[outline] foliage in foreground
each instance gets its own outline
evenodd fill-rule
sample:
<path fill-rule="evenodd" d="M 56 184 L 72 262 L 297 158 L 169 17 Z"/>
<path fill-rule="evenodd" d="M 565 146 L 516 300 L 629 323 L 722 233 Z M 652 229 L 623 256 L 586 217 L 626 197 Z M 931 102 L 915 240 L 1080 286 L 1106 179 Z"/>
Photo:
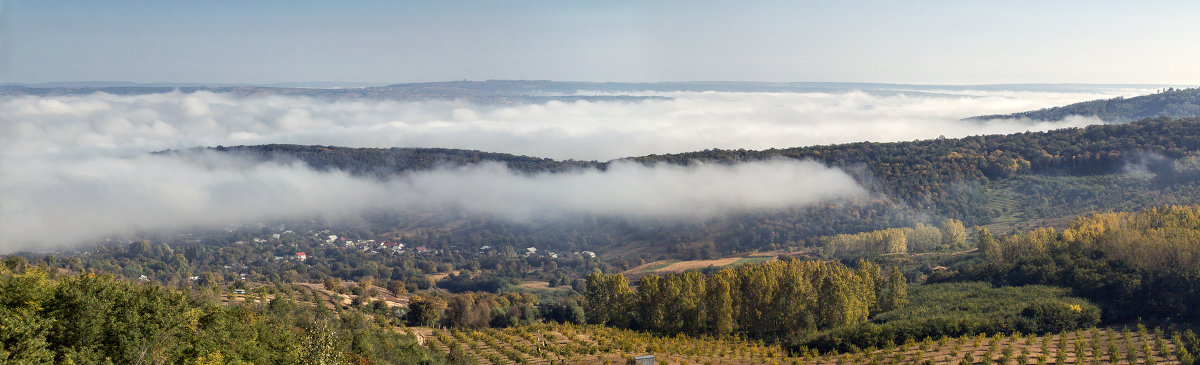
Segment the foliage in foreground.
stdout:
<path fill-rule="evenodd" d="M 7 260 L 0 271 L 0 363 L 35 364 L 47 363 L 122 364 L 205 363 L 309 364 L 334 364 L 350 362 L 389 363 L 409 363 L 432 362 L 430 354 L 410 337 L 381 326 L 358 312 L 334 312 L 324 307 L 299 303 L 281 295 L 260 304 L 244 303 L 222 306 L 209 299 L 163 286 L 122 281 L 107 275 L 84 274 L 66 275 L 50 273 L 39 267 L 23 267 L 18 260 Z"/>

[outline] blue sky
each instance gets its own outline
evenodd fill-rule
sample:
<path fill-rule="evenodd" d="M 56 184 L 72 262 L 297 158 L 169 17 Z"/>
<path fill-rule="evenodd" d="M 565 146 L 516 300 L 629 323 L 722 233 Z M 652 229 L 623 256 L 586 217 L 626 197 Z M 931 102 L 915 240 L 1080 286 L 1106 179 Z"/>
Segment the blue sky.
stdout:
<path fill-rule="evenodd" d="M 391 83 L 472 79 L 540 79 L 594 81 L 669 81 L 714 80 L 891 82 L 937 84 L 1016 83 L 1137 83 L 1200 84 L 1200 21 L 1200 2 L 1016 1 L 993 2 L 965 1 L 710 2 L 704 1 L 439 1 L 435 2 L 347 1 L 2 1 L 0 82 L 97 81 L 251 83 L 338 81 Z"/>

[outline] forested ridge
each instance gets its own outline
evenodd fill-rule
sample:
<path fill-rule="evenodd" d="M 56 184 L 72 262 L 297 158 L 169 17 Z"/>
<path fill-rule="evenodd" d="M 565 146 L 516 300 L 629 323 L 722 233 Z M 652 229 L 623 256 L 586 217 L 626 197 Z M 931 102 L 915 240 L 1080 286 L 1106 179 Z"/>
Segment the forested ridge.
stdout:
<path fill-rule="evenodd" d="M 1095 117 L 1109 123 L 1123 123 L 1145 118 L 1158 117 L 1183 118 L 1200 115 L 1200 88 L 1180 89 L 1168 88 L 1153 94 L 1129 98 L 1120 97 L 1116 98 L 1088 101 L 1063 106 L 1003 115 L 991 115 L 972 117 L 967 120 L 1012 119 L 1024 118 L 1037 120 L 1055 121 L 1074 116 Z"/>
<path fill-rule="evenodd" d="M 810 159 L 845 169 L 876 194 L 866 198 L 767 212 L 747 213 L 695 224 L 665 226 L 613 217 L 566 217 L 561 224 L 535 226 L 476 218 L 447 233 L 459 241 L 473 237 L 506 236 L 505 242 L 575 249 L 601 250 L 612 241 L 670 242 L 665 253 L 685 258 L 776 247 L 811 245 L 816 237 L 925 223 L 931 225 L 945 218 L 959 219 L 967 226 L 1001 223 L 1011 224 L 1113 210 L 1135 210 L 1168 203 L 1200 204 L 1200 164 L 1196 163 L 1200 145 L 1200 118 L 1180 119 L 1156 118 L 1124 124 L 1103 125 L 1039 132 L 888 143 L 862 143 L 763 150 L 709 150 L 678 154 L 632 157 L 625 160 L 647 164 L 729 163 L 776 158 Z M 580 168 L 605 168 L 614 161 L 560 161 L 524 156 L 449 149 L 360 148 L 284 145 L 214 147 L 209 150 L 251 157 L 255 161 L 301 161 L 320 170 L 336 169 L 385 179 L 404 172 L 493 161 L 525 173 L 549 173 Z M 423 221 L 430 226 L 445 226 L 462 219 L 456 214 L 434 213 Z M 393 226 L 398 217 L 377 217 L 375 230 Z M 912 218 L 929 212 L 933 218 L 924 222 Z M 474 240 L 471 244 L 486 245 L 490 240 Z"/>

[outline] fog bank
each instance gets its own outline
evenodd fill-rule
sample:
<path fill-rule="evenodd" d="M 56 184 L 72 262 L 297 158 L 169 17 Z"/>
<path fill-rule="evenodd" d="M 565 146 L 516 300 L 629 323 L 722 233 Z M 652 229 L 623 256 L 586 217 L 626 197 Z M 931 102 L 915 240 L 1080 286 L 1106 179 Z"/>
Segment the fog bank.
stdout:
<path fill-rule="evenodd" d="M 1059 93 L 1024 91 L 975 91 L 941 94 L 855 91 L 842 93 L 639 92 L 635 94 L 671 97 L 638 101 L 571 102 L 507 105 L 478 105 L 462 101 L 325 100 L 303 97 L 275 96 L 240 97 L 207 92 L 136 95 L 30 96 L 0 98 L 0 116 L 3 120 L 2 148 L 10 153 L 36 153 L 90 149 L 143 151 L 203 146 L 281 143 L 359 147 L 438 147 L 471 149 L 562 159 L 606 160 L 624 157 L 723 148 L 763 149 L 864 141 L 892 141 L 1045 130 L 1101 123 L 1095 118 L 1070 118 L 1059 121 L 962 121 L 966 117 L 1023 111 L 1112 96 L 1112 91 L 1089 93 Z"/>
<path fill-rule="evenodd" d="M 21 173 L 7 176 L 0 185 L 0 194 L 5 200 L 0 228 L 6 238 L 0 252 L 31 248 L 49 248 L 136 231 L 225 226 L 270 220 L 316 217 L 337 221 L 376 211 L 405 211 L 449 208 L 518 222 L 581 214 L 667 220 L 691 220 L 744 211 L 785 208 L 866 194 L 847 173 L 811 161 L 775 160 L 726 165 L 711 164 L 646 166 L 634 163 L 614 163 L 605 171 L 585 169 L 562 173 L 519 174 L 497 163 L 423 171 L 388 180 L 352 176 L 342 172 L 318 172 L 301 164 L 249 163 L 212 152 L 199 160 L 160 155 L 67 159 L 24 167 Z"/>
<path fill-rule="evenodd" d="M 208 92 L 134 95 L 34 96 L 0 97 L 0 236 L 0 252 L 29 248 L 49 248 L 143 230 L 206 227 L 315 216 L 339 220 L 372 211 L 452 208 L 518 221 L 575 214 L 590 214 L 654 219 L 693 220 L 742 211 L 778 209 L 865 194 L 844 171 L 807 161 L 777 160 L 729 165 L 647 166 L 617 162 L 606 171 L 582 170 L 556 174 L 521 175 L 494 164 L 420 172 L 384 182 L 336 172 L 317 172 L 301 164 L 251 163 L 220 155 L 201 155 L 202 163 L 148 152 L 202 146 L 284 143 L 371 147 L 436 147 L 472 149 L 563 159 L 608 159 L 649 154 L 684 152 L 712 148 L 759 149 L 861 141 L 891 141 L 1085 126 L 1099 120 L 1075 117 L 1060 121 L 1003 120 L 962 122 L 963 117 L 1021 111 L 1111 96 L 1112 91 L 1057 93 L 1014 90 L 1006 91 L 949 90 L 944 93 L 862 91 L 834 93 L 641 92 L 666 99 L 502 105 L 478 105 L 463 101 L 325 100 L 305 97 L 271 96 L 240 97 Z"/>

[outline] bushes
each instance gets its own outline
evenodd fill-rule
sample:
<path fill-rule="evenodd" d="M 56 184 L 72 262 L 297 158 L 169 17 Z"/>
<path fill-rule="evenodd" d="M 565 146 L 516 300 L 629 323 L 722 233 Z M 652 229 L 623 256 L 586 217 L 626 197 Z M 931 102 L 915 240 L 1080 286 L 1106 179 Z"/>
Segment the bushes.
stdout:
<path fill-rule="evenodd" d="M 1021 311 L 1023 331 L 1039 333 L 1055 333 L 1064 331 L 1091 327 L 1097 325 L 1100 319 L 1100 310 L 1094 306 L 1076 304 L 1060 301 L 1040 301 L 1031 304 Z"/>

